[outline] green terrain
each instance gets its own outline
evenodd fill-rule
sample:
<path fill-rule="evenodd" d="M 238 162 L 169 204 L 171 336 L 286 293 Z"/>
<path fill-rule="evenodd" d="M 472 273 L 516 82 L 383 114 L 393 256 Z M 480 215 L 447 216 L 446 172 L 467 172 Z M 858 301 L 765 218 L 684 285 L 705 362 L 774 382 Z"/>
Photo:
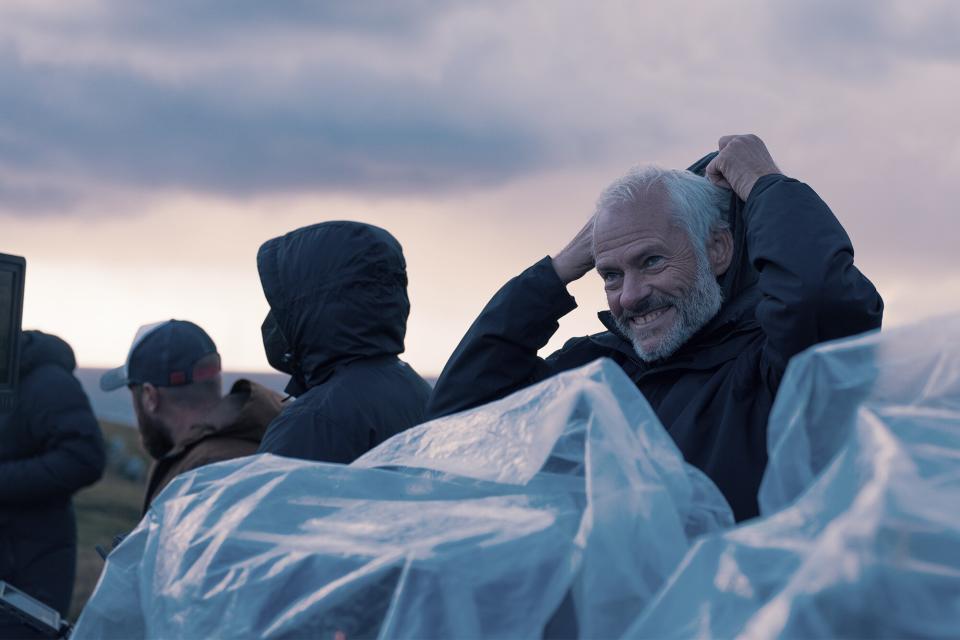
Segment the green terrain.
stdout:
<path fill-rule="evenodd" d="M 95 587 L 104 563 L 95 549 L 96 544 L 110 551 L 113 536 L 131 531 L 140 520 L 140 512 L 144 489 L 144 483 L 129 480 L 119 473 L 114 464 L 110 464 L 102 480 L 96 484 L 78 493 L 74 500 L 78 526 L 78 550 L 77 573 L 69 618 L 74 622 Z M 100 422 L 106 442 L 122 441 L 126 455 L 139 457 L 147 462 L 147 458 L 140 446 L 137 430 L 123 426 Z"/>

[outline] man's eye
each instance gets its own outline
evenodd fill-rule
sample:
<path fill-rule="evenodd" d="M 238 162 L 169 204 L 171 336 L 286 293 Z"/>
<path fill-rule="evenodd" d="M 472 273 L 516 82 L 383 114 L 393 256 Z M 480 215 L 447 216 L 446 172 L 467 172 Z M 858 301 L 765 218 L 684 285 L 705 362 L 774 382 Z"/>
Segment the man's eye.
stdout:
<path fill-rule="evenodd" d="M 650 256 L 644 261 L 643 266 L 647 268 L 658 266 L 664 260 L 663 256 Z"/>
<path fill-rule="evenodd" d="M 609 283 L 616 282 L 620 275 L 618 272 L 606 272 L 601 274 L 601 276 L 605 283 Z"/>

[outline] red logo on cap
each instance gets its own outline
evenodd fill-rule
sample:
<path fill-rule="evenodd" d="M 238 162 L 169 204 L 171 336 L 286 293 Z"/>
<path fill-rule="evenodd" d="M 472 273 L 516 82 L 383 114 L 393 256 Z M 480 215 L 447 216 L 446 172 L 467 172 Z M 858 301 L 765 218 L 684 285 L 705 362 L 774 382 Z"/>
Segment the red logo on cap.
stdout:
<path fill-rule="evenodd" d="M 221 372 L 219 361 L 215 363 L 195 367 L 193 373 L 193 381 L 196 382 L 208 380 L 215 378 Z"/>
<path fill-rule="evenodd" d="M 186 384 L 187 380 L 185 372 L 176 371 L 170 373 L 169 378 L 170 385 L 179 385 Z"/>

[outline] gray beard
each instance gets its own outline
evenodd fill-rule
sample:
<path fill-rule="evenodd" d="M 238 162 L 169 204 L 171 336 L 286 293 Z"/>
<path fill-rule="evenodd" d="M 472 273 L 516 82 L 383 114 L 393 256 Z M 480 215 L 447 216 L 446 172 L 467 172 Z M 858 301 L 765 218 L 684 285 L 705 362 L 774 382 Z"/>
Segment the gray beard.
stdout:
<path fill-rule="evenodd" d="M 717 314 L 723 302 L 722 290 L 711 270 L 706 259 L 702 257 L 698 262 L 697 273 L 693 288 L 686 296 L 678 297 L 663 295 L 652 295 L 644 304 L 642 309 L 622 313 L 620 317 L 615 318 L 616 327 L 631 340 L 634 349 L 641 361 L 650 362 L 665 359 L 674 353 Z M 628 324 L 631 318 L 641 316 L 664 305 L 672 305 L 676 311 L 676 318 L 672 326 L 667 329 L 659 343 L 649 350 L 643 348 L 642 341 L 652 336 L 645 331 L 635 336 L 634 329 Z"/>

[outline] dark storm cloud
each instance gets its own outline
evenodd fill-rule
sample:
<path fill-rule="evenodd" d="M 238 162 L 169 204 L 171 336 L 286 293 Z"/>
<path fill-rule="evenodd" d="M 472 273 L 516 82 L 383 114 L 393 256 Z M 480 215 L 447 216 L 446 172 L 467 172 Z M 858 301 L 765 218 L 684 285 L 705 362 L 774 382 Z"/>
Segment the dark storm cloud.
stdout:
<path fill-rule="evenodd" d="M 232 0 L 228 3 L 218 0 L 166 0 L 162 2 L 130 2 L 126 0 L 111 0 L 106 3 L 107 9 L 98 19 L 98 24 L 116 33 L 129 32 L 152 39 L 169 39 L 201 33 L 206 35 L 249 30 L 261 30 L 275 28 L 307 30 L 315 34 L 327 32 L 348 33 L 368 33 L 383 37 L 408 37 L 420 34 L 440 15 L 453 6 L 467 4 L 462 0 L 408 0 L 401 2 L 390 0 L 372 0 L 361 2 L 318 2 L 314 0 L 292 0 L 281 2 L 265 2 L 261 0 Z"/>
<path fill-rule="evenodd" d="M 239 69 L 176 84 L 164 83 L 129 69 L 25 64 L 9 49 L 0 58 L 0 172 L 26 173 L 41 181 L 27 189 L 0 188 L 0 204 L 19 207 L 64 201 L 62 182 L 86 181 L 132 187 L 171 187 L 238 194 L 287 190 L 327 189 L 372 192 L 436 191 L 465 185 L 494 183 L 551 162 L 545 143 L 523 123 L 491 109 L 475 109 L 468 98 L 403 74 L 385 75 L 354 71 L 345 63 L 315 66 L 280 84 Z"/>
<path fill-rule="evenodd" d="M 42 10 L 0 8 L 0 211 L 62 210 L 100 192 L 170 188 L 234 196 L 301 191 L 431 195 L 443 191 L 499 184 L 546 170 L 621 165 L 690 149 L 695 157 L 731 125 L 776 129 L 778 115 L 804 112 L 783 96 L 801 96 L 816 109 L 817 123 L 843 120 L 849 108 L 863 114 L 872 104 L 856 95 L 849 105 L 830 103 L 837 83 L 882 89 L 891 66 L 930 59 L 960 59 L 960 4 L 917 1 L 923 10 L 913 12 L 914 2 L 813 0 L 803 3 L 742 2 L 739 14 L 717 4 L 702 20 L 682 21 L 665 9 L 558 3 L 548 12 L 538 3 L 475 4 L 462 2 L 266 2 L 255 0 L 170 0 L 166 2 L 97 1 Z M 640 34 L 624 33 L 621 24 L 635 24 Z"/>

